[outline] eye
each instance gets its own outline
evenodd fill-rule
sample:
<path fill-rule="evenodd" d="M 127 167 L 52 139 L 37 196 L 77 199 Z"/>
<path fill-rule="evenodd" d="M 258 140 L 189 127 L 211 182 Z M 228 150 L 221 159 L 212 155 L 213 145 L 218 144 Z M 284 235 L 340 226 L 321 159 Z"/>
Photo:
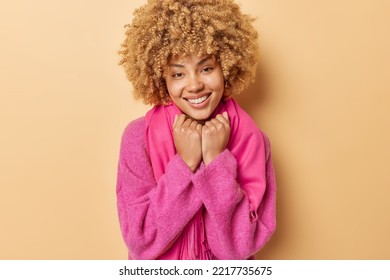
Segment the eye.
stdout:
<path fill-rule="evenodd" d="M 179 73 L 174 73 L 170 76 L 172 76 L 172 78 L 177 79 L 179 79 L 183 77 L 185 75 L 183 73 L 177 72 Z"/>
<path fill-rule="evenodd" d="M 214 68 L 211 66 L 207 66 L 203 68 L 202 71 L 202 72 L 207 73 L 211 72 Z"/>

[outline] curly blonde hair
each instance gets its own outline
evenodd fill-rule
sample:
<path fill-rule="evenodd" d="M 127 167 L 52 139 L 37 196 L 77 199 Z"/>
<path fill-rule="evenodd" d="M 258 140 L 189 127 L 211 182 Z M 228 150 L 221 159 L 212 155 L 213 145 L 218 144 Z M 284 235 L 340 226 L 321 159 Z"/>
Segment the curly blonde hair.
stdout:
<path fill-rule="evenodd" d="M 240 7 L 231 0 L 148 0 L 147 4 L 135 10 L 133 19 L 131 24 L 125 26 L 126 30 L 126 36 L 119 52 L 122 58 L 119 64 L 123 66 L 128 78 L 132 83 L 134 88 L 134 95 L 136 99 L 141 99 L 147 104 L 166 104 L 170 101 L 164 77 L 164 72 L 170 58 L 177 56 L 185 56 L 196 54 L 200 56 L 204 54 L 213 55 L 220 63 L 225 82 L 225 99 L 234 93 L 241 93 L 254 79 L 258 57 L 257 33 L 252 24 L 254 19 L 240 11 Z"/>

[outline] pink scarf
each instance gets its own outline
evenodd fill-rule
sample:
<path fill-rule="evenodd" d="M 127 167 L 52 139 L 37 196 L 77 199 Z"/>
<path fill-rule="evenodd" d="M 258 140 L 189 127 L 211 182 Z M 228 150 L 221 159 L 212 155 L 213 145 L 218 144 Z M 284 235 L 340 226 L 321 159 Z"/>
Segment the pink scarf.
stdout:
<path fill-rule="evenodd" d="M 260 178 L 259 174 L 259 170 L 264 170 L 266 163 L 266 156 L 262 146 L 264 142 L 263 137 L 253 120 L 249 116 L 232 98 L 226 101 L 221 101 L 211 117 L 226 111 L 229 117 L 231 129 L 230 139 L 227 148 L 235 157 L 237 161 L 238 171 L 238 175 L 237 180 L 239 184 L 246 193 L 250 202 L 250 211 L 252 221 L 257 220 L 257 211 L 264 194 L 266 183 L 266 178 Z M 173 103 L 165 106 L 154 106 L 146 115 L 146 136 L 147 144 L 156 183 L 165 172 L 165 168 L 167 164 L 176 154 L 175 146 L 173 141 L 172 128 L 175 116 L 182 113 Z M 208 259 L 212 257 L 207 250 L 207 243 L 204 231 L 202 220 L 202 213 L 203 209 L 201 209 L 190 223 L 184 230 L 179 238 L 167 252 L 161 257 L 165 259 L 173 258 L 188 259 Z"/>

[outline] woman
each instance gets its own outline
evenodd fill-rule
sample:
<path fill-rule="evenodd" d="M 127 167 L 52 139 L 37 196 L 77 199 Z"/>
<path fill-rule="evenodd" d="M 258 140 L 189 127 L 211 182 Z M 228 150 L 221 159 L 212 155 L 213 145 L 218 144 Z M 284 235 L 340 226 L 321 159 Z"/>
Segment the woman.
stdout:
<path fill-rule="evenodd" d="M 163 0 L 152 0 L 134 12 L 133 24 L 127 25 L 126 37 L 120 53 L 122 57 L 121 64 L 134 87 L 134 95 L 153 107 L 146 115 L 130 123 L 125 130 L 122 139 L 118 171 L 117 191 L 119 219 L 123 236 L 129 251 L 129 259 L 251 259 L 267 242 L 275 230 L 275 183 L 268 138 L 258 129 L 253 121 L 230 96 L 234 93 L 240 93 L 254 77 L 257 59 L 257 34 L 252 25 L 252 18 L 241 13 L 238 5 L 229 0 Z"/>

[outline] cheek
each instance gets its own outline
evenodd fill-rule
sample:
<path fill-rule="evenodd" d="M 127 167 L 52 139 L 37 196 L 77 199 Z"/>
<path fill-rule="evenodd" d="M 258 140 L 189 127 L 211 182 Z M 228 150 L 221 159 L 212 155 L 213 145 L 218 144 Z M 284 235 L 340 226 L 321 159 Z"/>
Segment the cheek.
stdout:
<path fill-rule="evenodd" d="M 221 80 L 214 80 L 213 83 L 213 88 L 215 91 L 222 92 L 224 91 L 224 83 L 223 79 Z"/>
<path fill-rule="evenodd" d="M 172 99 L 172 97 L 176 97 L 180 96 L 179 86 L 175 83 L 168 82 L 167 84 L 167 88 L 168 92 L 171 97 Z"/>
<path fill-rule="evenodd" d="M 215 73 L 217 74 L 212 77 L 211 76 L 208 82 L 210 86 L 211 86 L 216 90 L 223 90 L 224 88 L 224 79 L 222 73 Z"/>

